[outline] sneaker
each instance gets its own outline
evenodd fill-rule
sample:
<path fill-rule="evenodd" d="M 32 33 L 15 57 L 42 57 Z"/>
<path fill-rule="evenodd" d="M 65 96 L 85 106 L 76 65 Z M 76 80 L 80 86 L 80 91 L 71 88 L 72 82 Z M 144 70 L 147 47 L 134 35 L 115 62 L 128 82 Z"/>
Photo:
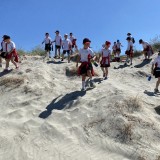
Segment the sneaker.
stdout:
<path fill-rule="evenodd" d="M 86 88 L 82 88 L 81 91 L 86 91 Z"/>
<path fill-rule="evenodd" d="M 60 60 L 63 61 L 63 59 Z"/>
<path fill-rule="evenodd" d="M 129 64 L 132 65 L 132 63 Z"/>
<path fill-rule="evenodd" d="M 91 79 L 90 83 L 90 87 L 96 88 L 95 87 L 97 86 L 95 84 Z"/>
<path fill-rule="evenodd" d="M 159 91 L 159 90 L 155 88 L 154 91 L 154 93 L 158 93 Z"/>
<path fill-rule="evenodd" d="M 109 78 L 105 77 L 104 80 L 107 80 Z"/>

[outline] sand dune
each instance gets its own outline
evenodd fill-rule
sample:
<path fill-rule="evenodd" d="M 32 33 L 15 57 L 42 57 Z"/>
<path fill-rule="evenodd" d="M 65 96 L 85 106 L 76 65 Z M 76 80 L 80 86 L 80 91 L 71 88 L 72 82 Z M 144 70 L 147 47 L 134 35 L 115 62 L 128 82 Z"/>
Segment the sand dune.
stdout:
<path fill-rule="evenodd" d="M 160 160 L 160 95 L 155 95 L 153 92 L 156 80 L 152 77 L 151 81 L 147 81 L 146 75 L 150 73 L 150 64 L 142 62 L 142 57 L 138 58 L 133 61 L 133 66 L 124 67 L 122 63 L 112 63 L 109 72 L 109 79 L 103 82 L 101 78 L 102 73 L 99 67 L 94 69 L 101 75 L 94 79 L 97 87 L 86 92 L 80 92 L 81 84 L 81 78 L 66 72 L 66 66 L 70 69 L 75 68 L 75 63 L 63 63 L 58 61 L 43 62 L 42 57 L 29 57 L 21 63 L 19 70 L 12 70 L 9 74 L 0 73 L 0 160 L 92 160 Z"/>

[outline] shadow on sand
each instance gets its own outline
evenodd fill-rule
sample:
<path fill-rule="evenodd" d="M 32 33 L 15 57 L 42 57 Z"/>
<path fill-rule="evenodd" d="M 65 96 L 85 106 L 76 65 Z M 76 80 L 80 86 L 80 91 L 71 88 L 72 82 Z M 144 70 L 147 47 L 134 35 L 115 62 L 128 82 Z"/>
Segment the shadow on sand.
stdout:
<path fill-rule="evenodd" d="M 114 69 L 121 69 L 132 66 L 127 64 L 123 64 L 121 65 L 117 66 L 119 67 L 114 67 Z"/>
<path fill-rule="evenodd" d="M 139 64 L 134 66 L 136 68 L 141 68 L 148 64 L 153 60 L 151 59 L 147 60 L 143 60 L 142 63 Z"/>
<path fill-rule="evenodd" d="M 74 102 L 74 99 L 75 101 L 78 97 L 82 97 L 87 93 L 84 91 L 85 92 L 81 91 L 76 91 L 69 93 L 62 97 L 61 96 L 61 95 L 54 99 L 46 108 L 46 110 L 40 113 L 39 117 L 45 119 L 51 115 L 52 114 L 52 110 L 56 109 L 57 110 L 61 110 L 67 107 L 68 108 L 70 108 Z M 61 97 L 61 99 L 59 101 L 58 99 Z"/>
<path fill-rule="evenodd" d="M 57 64 L 62 64 L 67 62 L 61 61 L 55 61 L 51 60 L 53 61 L 48 61 L 47 64 L 52 64 L 50 63 Z"/>
<path fill-rule="evenodd" d="M 13 71 L 12 69 L 8 71 L 4 71 L 0 72 L 0 77 L 2 77 L 8 74 Z"/>
<path fill-rule="evenodd" d="M 156 113 L 160 115 L 160 105 L 154 108 L 156 112 Z"/>

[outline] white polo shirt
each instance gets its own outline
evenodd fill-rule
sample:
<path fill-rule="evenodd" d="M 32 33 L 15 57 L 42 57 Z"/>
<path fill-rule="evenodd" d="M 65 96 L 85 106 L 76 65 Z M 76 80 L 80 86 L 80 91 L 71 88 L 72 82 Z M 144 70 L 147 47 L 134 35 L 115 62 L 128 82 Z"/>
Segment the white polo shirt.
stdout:
<path fill-rule="evenodd" d="M 56 35 L 55 38 L 55 45 L 61 46 L 62 40 L 62 36 L 60 35 Z"/>
<path fill-rule="evenodd" d="M 119 50 L 121 47 L 121 43 L 119 42 L 118 41 L 116 45 Z"/>
<path fill-rule="evenodd" d="M 49 44 L 50 44 L 52 40 L 49 36 L 47 39 L 46 37 L 42 43 Z"/>
<path fill-rule="evenodd" d="M 143 49 L 146 49 L 148 45 L 149 46 L 150 46 L 148 42 L 144 42 L 143 44 L 142 42 Z"/>
<path fill-rule="evenodd" d="M 63 50 L 69 50 L 71 45 L 72 45 L 71 41 L 68 39 L 64 39 L 62 42 Z"/>
<path fill-rule="evenodd" d="M 74 38 L 75 39 L 76 38 L 73 36 L 69 38 L 72 43 Z"/>
<path fill-rule="evenodd" d="M 127 51 L 130 51 L 131 47 L 132 47 L 133 50 L 133 42 L 131 41 L 128 42 Z"/>
<path fill-rule="evenodd" d="M 109 57 L 111 53 L 111 50 L 109 49 L 104 49 L 106 48 L 102 49 L 101 53 L 103 53 L 102 56 L 105 57 Z"/>
<path fill-rule="evenodd" d="M 84 62 L 88 62 L 88 57 L 89 55 L 93 57 L 94 56 L 94 52 L 89 48 L 87 49 L 80 49 L 79 51 L 79 55 L 81 58 L 81 60 L 79 61 Z"/>
<path fill-rule="evenodd" d="M 157 58 L 155 58 L 153 62 L 152 63 L 152 64 L 156 64 L 157 62 L 157 67 L 160 68 L 160 56 L 157 56 Z"/>
<path fill-rule="evenodd" d="M 7 43 L 6 51 L 9 52 L 14 49 L 16 48 L 15 43 L 11 41 L 10 43 Z"/>

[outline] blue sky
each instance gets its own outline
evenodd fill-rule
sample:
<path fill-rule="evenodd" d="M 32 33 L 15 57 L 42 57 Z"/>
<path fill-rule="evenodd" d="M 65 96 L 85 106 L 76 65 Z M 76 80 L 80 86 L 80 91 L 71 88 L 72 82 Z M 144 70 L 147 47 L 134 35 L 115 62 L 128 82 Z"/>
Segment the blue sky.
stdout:
<path fill-rule="evenodd" d="M 159 19 L 160 11 L 159 7 L 160 5 L 160 1 L 158 0 L 89 0 L 0 0 L 0 37 L 4 34 L 10 35 L 12 39 L 16 44 L 17 48 L 20 48 L 26 50 L 30 50 L 41 43 L 44 38 L 44 33 L 49 32 L 52 39 L 56 36 L 54 32 L 58 29 L 62 36 L 66 33 L 73 32 L 77 39 L 78 45 L 80 49 L 82 46 L 82 42 L 83 38 L 87 37 L 91 39 L 92 43 L 91 44 L 94 50 L 100 50 L 103 43 L 107 40 L 112 41 L 112 45 L 115 40 L 119 39 L 124 46 L 122 50 L 124 52 L 127 44 L 126 40 L 126 33 L 131 32 L 136 41 L 135 45 L 137 49 L 143 48 L 138 44 L 138 40 L 141 38 L 147 41 L 151 41 L 149 40 L 160 34 L 160 23 Z"/>

